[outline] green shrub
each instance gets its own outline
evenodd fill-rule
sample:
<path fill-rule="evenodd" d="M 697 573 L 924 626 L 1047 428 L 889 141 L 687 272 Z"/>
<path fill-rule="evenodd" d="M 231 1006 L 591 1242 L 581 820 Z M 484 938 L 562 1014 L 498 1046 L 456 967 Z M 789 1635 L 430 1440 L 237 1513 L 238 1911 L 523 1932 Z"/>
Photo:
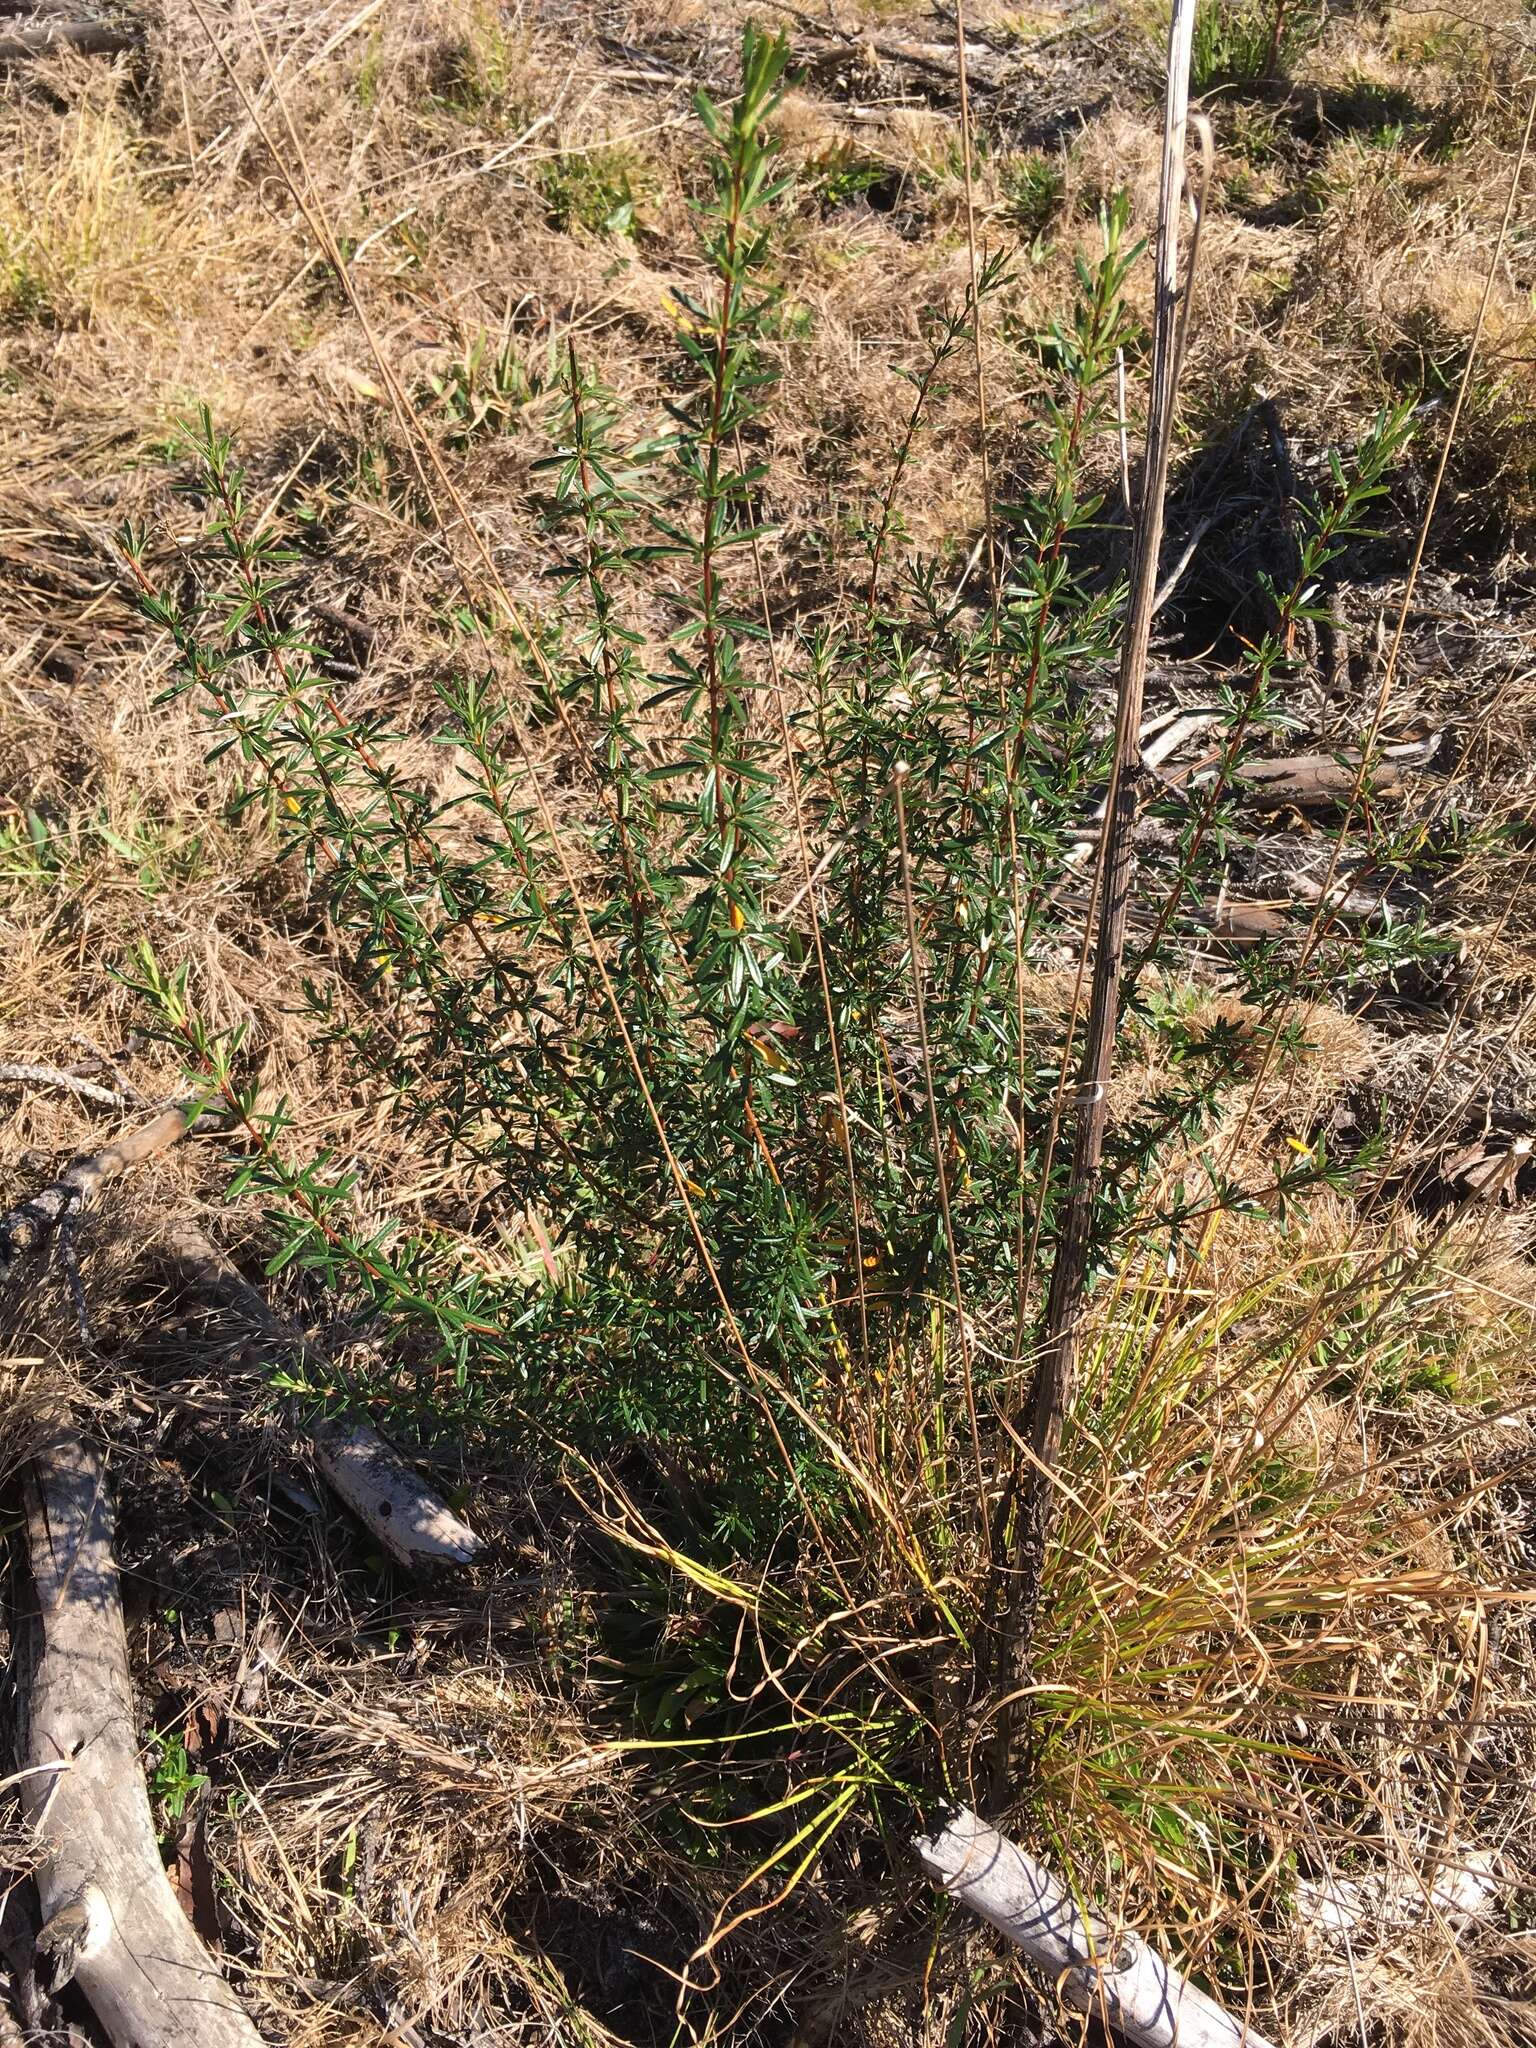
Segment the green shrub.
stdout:
<path fill-rule="evenodd" d="M 722 1531 L 775 1519 L 802 1490 L 837 1486 L 825 1420 L 853 1358 L 926 1337 L 933 1303 L 955 1293 L 1009 1360 L 1024 1342 L 1061 1192 L 1063 1018 L 1033 993 L 1041 962 L 1076 940 L 1063 896 L 1106 749 L 1089 691 L 1112 676 L 1121 595 L 1113 582 L 1078 580 L 1076 545 L 1101 515 L 1080 477 L 1087 439 L 1110 423 L 1128 248 L 1122 207 L 1103 211 L 1101 254 L 1078 259 L 1078 302 L 1040 344 L 1051 378 L 1041 489 L 998 512 L 1012 534 L 1009 575 L 978 611 L 929 560 L 895 558 L 902 475 L 938 390 L 971 346 L 972 303 L 935 316 L 889 487 L 864 531 L 868 576 L 856 607 L 802 635 L 788 673 L 765 641 L 756 566 L 768 472 L 755 452 L 773 385 L 772 226 L 784 189 L 765 130 L 784 53 L 749 38 L 754 83 L 730 115 L 700 103 L 719 158 L 701 228 L 717 295 L 681 299 L 685 386 L 666 434 L 627 442 L 614 401 L 571 359 L 540 478 L 553 605 L 537 634 L 520 627 L 536 713 L 600 772 L 589 816 L 557 824 L 512 701 L 489 669 L 442 683 L 440 732 L 463 786 L 446 801 L 394 771 L 387 727 L 350 719 L 283 618 L 284 554 L 269 528 L 253 532 L 231 446 L 203 423 L 195 488 L 217 510 L 201 597 L 145 595 L 145 609 L 176 636 L 183 680 L 216 718 L 217 749 L 244 762 L 244 805 L 265 808 L 325 889 L 353 956 L 346 988 L 309 994 L 315 1038 L 336 1043 L 440 1158 L 491 1172 L 506 1212 L 536 1211 L 559 1251 L 558 1282 L 510 1290 L 437 1238 L 348 1234 L 352 1174 L 286 1160 L 281 1111 L 266 1120 L 248 1176 L 284 1215 L 285 1250 L 367 1297 L 370 1314 L 427 1317 L 454 1368 L 464 1416 L 499 1425 L 517 1414 L 596 1445 L 622 1437 L 685 1442 Z M 1139 973 L 1154 975 L 1238 823 L 1221 807 L 1242 747 L 1268 725 L 1288 634 L 1323 566 L 1354 528 L 1402 437 L 1398 418 L 1373 435 L 1304 540 L 1302 572 L 1233 704 L 1224 771 L 1208 801 L 1179 809 L 1184 851 Z M 1197 1133 L 1247 1053 L 1219 1036 L 1185 1050 L 1171 1091 L 1117 1128 L 1100 1234 L 1111 1244 L 1176 1132 Z M 640 626 L 659 563 L 681 593 L 663 639 Z M 775 1482 L 752 1449 L 767 1418 L 784 1454 Z M 1250 957 L 1252 990 L 1288 968 Z M 1349 974 L 1381 967 L 1369 944 L 1350 952 Z M 203 1047 L 238 1094 L 228 1047 Z"/>
<path fill-rule="evenodd" d="M 1006 545 L 981 591 L 899 543 L 910 458 L 1007 273 L 996 259 L 958 304 L 931 312 L 887 486 L 862 525 L 863 574 L 842 605 L 780 646 L 765 623 L 771 406 L 782 305 L 771 271 L 787 190 L 769 134 L 787 51 L 749 31 L 736 105 L 697 104 L 715 156 L 699 227 L 711 288 L 686 296 L 664 430 L 639 431 L 572 354 L 538 474 L 550 602 L 535 625 L 502 593 L 478 662 L 438 686 L 447 782 L 402 772 L 390 727 L 339 702 L 287 615 L 281 541 L 251 519 L 233 449 L 202 420 L 192 490 L 212 512 L 197 574 L 175 594 L 151 587 L 141 537 L 125 534 L 127 559 L 254 817 L 265 817 L 326 899 L 345 967 L 302 993 L 309 1028 L 443 1179 L 479 1188 L 475 1222 L 408 1228 L 359 1199 L 363 1166 L 315 1152 L 285 1106 L 260 1100 L 246 1042 L 201 1023 L 185 982 L 145 955 L 139 983 L 199 1082 L 233 1102 L 244 1155 L 234 1186 L 266 1205 L 279 1265 L 297 1260 L 393 1362 L 325 1385 L 389 1401 L 396 1426 L 485 1432 L 564 1469 L 631 1561 L 604 1638 L 642 1729 L 736 1744 L 793 1788 L 748 1817 L 753 1873 L 792 1882 L 849 1823 L 962 1781 L 995 1708 L 1007 1468 L 1064 1200 L 1075 1020 L 1054 967 L 1079 955 L 1124 593 L 1097 565 L 1106 511 L 1087 478 L 1093 440 L 1113 431 L 1130 246 L 1123 201 L 1104 206 L 1071 303 L 1031 345 L 1042 418 L 1033 487 L 995 510 Z M 1092 1813 L 1129 1812 L 1125 1842 L 1196 1840 L 1207 1811 L 1154 1756 L 1167 1733 L 1142 1695 L 1089 1739 L 1071 1692 L 1102 1657 L 1080 1571 L 1086 1545 L 1108 1543 L 1132 1656 L 1166 1646 L 1181 1685 L 1196 1647 L 1244 1607 L 1248 1551 L 1222 1552 L 1225 1528 L 1289 1497 L 1290 1469 L 1270 1450 L 1150 1562 L 1135 1525 L 1072 1527 L 1050 1566 L 1041 1666 L 1061 1679 L 1041 1739 L 1052 1786 L 1090 1785 Z M 1316 585 L 1377 498 L 1406 433 L 1406 412 L 1382 417 L 1302 520 L 1295 582 L 1267 589 L 1276 625 L 1234 671 L 1209 785 L 1148 796 L 1161 832 L 1124 1001 L 1146 1015 L 1247 828 L 1230 795 L 1244 752 L 1284 719 L 1296 625 L 1317 615 Z M 1177 1268 L 1220 1210 L 1279 1211 L 1336 1171 L 1317 1144 L 1260 1192 L 1236 1185 L 1206 1142 L 1227 1093 L 1252 1077 L 1252 1033 L 1152 1019 L 1176 1053 L 1112 1126 L 1092 1243 L 1094 1270 L 1136 1290 Z M 1185 1414 L 1212 1359 L 1210 1323 L 1162 1308 L 1154 1286 L 1122 1348 L 1105 1338 L 1066 1455 L 1083 1499 L 1115 1460 L 1183 1447 L 1164 1473 L 1177 1504 L 1201 1430 Z M 1230 970 L 1281 1040 L 1297 989 L 1366 981 L 1427 942 L 1398 929 L 1318 954 L 1308 978 L 1286 945 L 1249 951 Z M 1270 1610 L 1277 1637 L 1334 1597 L 1291 1575 Z M 1189 1767 L 1208 1765 L 1224 1739 L 1204 1724 Z M 496 643 L 514 643 L 521 674 L 509 689 Z"/>

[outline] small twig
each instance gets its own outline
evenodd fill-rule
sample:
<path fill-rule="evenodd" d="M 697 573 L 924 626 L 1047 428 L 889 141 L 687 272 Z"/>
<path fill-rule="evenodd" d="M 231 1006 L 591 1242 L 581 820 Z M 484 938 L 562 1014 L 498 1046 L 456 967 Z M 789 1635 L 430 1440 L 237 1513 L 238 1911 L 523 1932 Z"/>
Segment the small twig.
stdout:
<path fill-rule="evenodd" d="M 1206 515 L 1198 521 L 1190 534 L 1178 559 L 1159 585 L 1153 600 L 1152 612 L 1154 619 L 1161 612 L 1174 595 L 1188 570 L 1201 542 L 1220 517 L 1219 510 Z"/>
<path fill-rule="evenodd" d="M 85 1075 L 93 1065 L 108 1074 L 128 1104 L 143 1108 L 153 1107 L 151 1100 L 129 1077 L 122 1064 L 143 1049 L 144 1040 L 138 1032 L 131 1032 L 123 1044 L 110 1053 L 103 1053 L 87 1034 L 77 1029 L 70 1034 L 75 1043 L 85 1048 L 90 1057 L 89 1062 L 77 1062 L 64 1071 L 72 1075 Z"/>
<path fill-rule="evenodd" d="M 62 1089 L 89 1101 L 116 1108 L 127 1107 L 127 1099 L 121 1091 L 108 1088 L 51 1065 L 7 1062 L 0 1064 L 0 1085 L 26 1085 Z"/>

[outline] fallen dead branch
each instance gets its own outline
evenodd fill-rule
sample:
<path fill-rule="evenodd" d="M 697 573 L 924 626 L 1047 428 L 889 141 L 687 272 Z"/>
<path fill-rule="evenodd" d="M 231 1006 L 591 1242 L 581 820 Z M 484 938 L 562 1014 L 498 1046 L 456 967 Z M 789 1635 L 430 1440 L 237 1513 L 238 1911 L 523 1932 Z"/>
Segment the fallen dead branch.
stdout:
<path fill-rule="evenodd" d="M 202 1099 L 185 1101 L 165 1110 L 145 1126 L 120 1138 L 101 1152 L 75 1160 L 54 1183 L 0 1216 L 0 1278 L 5 1278 L 21 1254 L 43 1249 L 59 1226 L 123 1171 L 161 1152 L 185 1135 L 211 1106 Z"/>
<path fill-rule="evenodd" d="M 777 11 L 793 19 L 803 32 L 799 47 L 813 62 L 835 49 L 848 53 L 849 58 L 865 51 L 899 71 L 910 70 L 958 88 L 960 51 L 955 43 L 939 43 L 849 31 L 810 15 L 785 0 L 773 0 Z M 997 90 L 1006 80 L 1009 59 L 995 44 L 962 38 L 967 84 L 986 90 Z"/>
<path fill-rule="evenodd" d="M 915 1845 L 926 1872 L 943 1890 L 996 1927 L 1055 1983 L 1064 2002 L 1075 2011 L 1095 2014 L 1139 2048 L 1270 2048 L 1264 2038 L 1193 1984 L 1135 1933 L 1115 1926 L 1097 1911 L 1081 1912 L 1064 1886 L 1044 1867 L 967 1809 L 958 1809 L 932 1837 L 919 1837 Z"/>
<path fill-rule="evenodd" d="M 112 1541 L 116 1519 L 100 1456 L 73 1431 L 64 1429 L 33 1464 L 27 1486 L 27 1538 L 37 1605 L 19 1663 L 21 1802 L 45 1845 L 37 1882 L 42 1921 L 33 1970 L 52 1990 L 75 1980 L 117 2048 L 260 2048 L 260 2037 L 182 1910 L 165 1873 L 144 1780 Z"/>
<path fill-rule="evenodd" d="M 366 1526 L 390 1556 L 405 1566 L 470 1562 L 480 1549 L 480 1539 L 379 1433 L 366 1423 L 324 1419 L 310 1431 L 317 1464 L 338 1495 Z M 169 1247 L 178 1270 L 195 1290 L 241 1315 L 261 1339 L 298 1350 L 303 1338 L 282 1324 L 263 1296 L 193 1222 L 182 1221 L 173 1228 Z"/>

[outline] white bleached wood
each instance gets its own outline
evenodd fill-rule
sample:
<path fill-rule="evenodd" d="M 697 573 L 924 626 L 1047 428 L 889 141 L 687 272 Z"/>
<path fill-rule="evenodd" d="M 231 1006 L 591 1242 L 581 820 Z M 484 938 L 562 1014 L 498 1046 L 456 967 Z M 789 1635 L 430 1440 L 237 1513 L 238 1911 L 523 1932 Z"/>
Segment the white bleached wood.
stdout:
<path fill-rule="evenodd" d="M 1271 2048 L 1265 2038 L 1192 1983 L 1133 1932 L 1116 1929 L 1095 1911 L 1085 1916 L 1059 1881 L 1041 1864 L 963 1807 L 935 1834 L 915 1843 L 927 1874 L 942 1889 L 997 1928 L 1055 1983 L 1064 2002 L 1075 2011 L 1093 2012 L 1138 2048 Z"/>
<path fill-rule="evenodd" d="M 397 1561 L 408 1566 L 436 1563 L 468 1564 L 480 1548 L 479 1538 L 381 1437 L 367 1425 L 323 1422 L 312 1432 L 316 1458 L 329 1483 Z"/>

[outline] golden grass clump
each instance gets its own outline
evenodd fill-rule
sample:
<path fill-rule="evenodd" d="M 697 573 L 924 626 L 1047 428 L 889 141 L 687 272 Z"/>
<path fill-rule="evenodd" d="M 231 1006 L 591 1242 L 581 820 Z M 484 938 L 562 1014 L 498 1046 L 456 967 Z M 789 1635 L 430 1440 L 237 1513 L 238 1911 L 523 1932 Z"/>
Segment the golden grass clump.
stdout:
<path fill-rule="evenodd" d="M 125 314 L 173 323 L 194 291 L 218 289 L 202 208 L 157 186 L 131 125 L 108 90 L 93 85 L 51 128 L 11 119 L 5 172 L 0 184 L 0 316 L 9 323 L 31 316 L 59 327 L 98 325 L 107 317 Z"/>

